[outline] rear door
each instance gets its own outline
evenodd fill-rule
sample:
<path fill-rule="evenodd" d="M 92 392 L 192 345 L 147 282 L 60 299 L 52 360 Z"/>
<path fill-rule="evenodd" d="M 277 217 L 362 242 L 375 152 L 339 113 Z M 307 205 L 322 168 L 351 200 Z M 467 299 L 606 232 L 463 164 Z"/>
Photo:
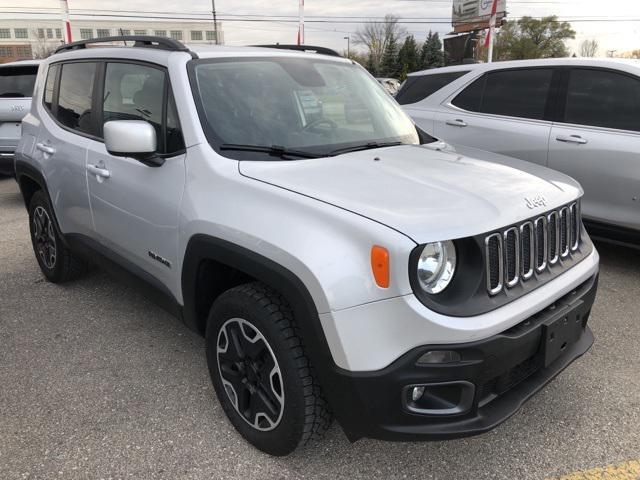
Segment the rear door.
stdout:
<path fill-rule="evenodd" d="M 124 260 L 145 272 L 169 288 L 175 287 L 177 258 L 178 214 L 185 183 L 185 148 L 167 73 L 164 68 L 155 65 L 120 61 L 106 61 L 103 80 L 101 84 L 103 100 L 98 108 L 101 113 L 101 125 L 110 120 L 143 120 L 155 127 L 158 147 L 157 154 L 165 158 L 163 166 L 150 166 L 135 159 L 108 154 L 102 139 L 91 140 L 88 149 L 88 166 L 92 165 L 109 173 L 107 177 L 88 172 L 88 183 L 95 228 L 101 243 Z"/>
<path fill-rule="evenodd" d="M 29 111 L 38 69 L 38 65 L 29 65 L 27 66 L 0 66 L 0 157 L 12 157 L 20 139 L 21 133 L 21 122 L 23 118 Z M 0 169 L 6 163 L 0 161 Z M 0 173 L 8 173 L 1 170 Z"/>
<path fill-rule="evenodd" d="M 640 79 L 626 72 L 595 68 L 573 68 L 568 71 L 566 95 L 560 105 L 562 121 L 555 123 L 551 133 L 549 155 L 549 166 L 570 175 L 580 182 L 585 191 L 582 207 L 585 218 L 596 221 L 640 230 Z"/>
<path fill-rule="evenodd" d="M 96 118 L 94 114 L 94 90 L 97 77 L 98 64 L 94 61 L 76 61 L 49 65 L 42 98 L 36 107 L 40 121 L 38 127 L 34 129 L 34 146 L 23 152 L 31 156 L 45 176 L 51 200 L 53 204 L 59 225 L 64 233 L 93 236 L 93 228 L 87 188 L 85 163 L 88 141 L 96 135 Z M 33 142 L 25 139 L 25 148 Z"/>
<path fill-rule="evenodd" d="M 435 118 L 435 136 L 453 144 L 465 145 L 533 162 L 542 165 L 547 165 L 548 144 L 552 121 L 547 121 L 554 74 L 553 68 L 522 68 L 492 71 L 483 75 L 450 99 L 441 108 Z"/>

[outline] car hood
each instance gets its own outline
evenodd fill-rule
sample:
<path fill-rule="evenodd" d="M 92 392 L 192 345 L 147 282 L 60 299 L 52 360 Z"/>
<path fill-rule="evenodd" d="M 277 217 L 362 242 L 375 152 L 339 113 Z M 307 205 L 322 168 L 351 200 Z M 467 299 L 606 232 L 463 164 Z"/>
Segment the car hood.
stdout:
<path fill-rule="evenodd" d="M 406 235 L 417 243 L 466 237 L 494 230 L 518 222 L 574 200 L 582 194 L 579 184 L 567 176 L 540 166 L 503 156 L 464 147 L 453 147 L 442 142 L 418 146 L 407 145 L 355 152 L 327 158 L 293 161 L 241 161 L 239 167 L 241 175 L 292 191 L 353 212 L 388 226 Z M 533 199 L 543 197 L 546 204 L 529 208 L 526 199 Z"/>

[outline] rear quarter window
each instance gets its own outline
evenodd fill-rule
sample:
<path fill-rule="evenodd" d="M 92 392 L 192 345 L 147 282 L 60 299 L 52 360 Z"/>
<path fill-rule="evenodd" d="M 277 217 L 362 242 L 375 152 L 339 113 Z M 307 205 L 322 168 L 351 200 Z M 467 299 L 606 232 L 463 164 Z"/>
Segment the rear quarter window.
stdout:
<path fill-rule="evenodd" d="M 408 77 L 400 90 L 396 95 L 396 100 L 402 105 L 415 103 L 427 98 L 441 89 L 469 72 L 470 71 L 462 71 L 458 72 L 453 72 L 438 74 L 433 74 Z"/>
<path fill-rule="evenodd" d="M 34 89 L 38 68 L 37 66 L 17 66 L 13 67 L 0 67 L 0 98 L 18 98 L 31 97 Z"/>

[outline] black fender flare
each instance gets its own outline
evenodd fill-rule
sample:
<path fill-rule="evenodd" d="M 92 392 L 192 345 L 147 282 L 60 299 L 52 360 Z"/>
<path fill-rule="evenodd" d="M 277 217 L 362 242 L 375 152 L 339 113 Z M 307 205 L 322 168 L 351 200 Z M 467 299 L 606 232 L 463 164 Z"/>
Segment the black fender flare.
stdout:
<path fill-rule="evenodd" d="M 350 409 L 340 408 L 344 403 L 344 398 L 350 396 L 351 386 L 342 369 L 335 364 L 320 320 L 317 308 L 309 291 L 305 285 L 293 272 L 261 254 L 219 238 L 201 234 L 197 234 L 190 238 L 186 248 L 182 269 L 183 317 L 186 324 L 195 331 L 199 330 L 196 308 L 196 292 L 197 274 L 200 263 L 205 260 L 212 260 L 235 269 L 272 287 L 284 296 L 291 306 L 303 339 L 306 352 L 316 372 L 319 381 L 336 418 L 350 438 L 354 438 L 348 432 Z"/>

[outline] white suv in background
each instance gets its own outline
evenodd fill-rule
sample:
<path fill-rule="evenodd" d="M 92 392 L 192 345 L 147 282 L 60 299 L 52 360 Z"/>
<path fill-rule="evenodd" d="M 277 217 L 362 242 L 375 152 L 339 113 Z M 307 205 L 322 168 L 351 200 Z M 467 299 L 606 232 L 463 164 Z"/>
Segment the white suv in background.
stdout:
<path fill-rule="evenodd" d="M 207 361 L 217 396 L 234 427 L 252 444 L 271 454 L 284 455 L 325 431 L 334 415 L 351 440 L 363 437 L 406 440 L 446 438 L 484 433 L 512 415 L 526 400 L 592 345 L 593 337 L 587 323 L 596 292 L 599 256 L 580 222 L 581 187 L 566 175 L 521 161 L 521 169 L 489 162 L 500 156 L 451 147 L 420 132 L 398 105 L 360 65 L 324 50 L 308 53 L 284 49 L 216 47 L 194 51 L 172 39 L 153 37 L 118 37 L 67 44 L 43 63 L 16 160 L 16 174 L 27 207 L 34 253 L 45 278 L 55 283 L 80 276 L 89 259 L 142 290 L 206 338 Z M 85 48 L 92 43 L 135 41 L 132 47 Z"/>
<path fill-rule="evenodd" d="M 14 153 L 21 136 L 21 119 L 30 111 L 31 100 L 39 66 L 40 60 L 26 60 L 7 63 L 0 65 L 0 175 L 14 175 Z"/>
<path fill-rule="evenodd" d="M 636 60 L 598 59 L 545 59 L 456 66 L 423 71 L 411 74 L 395 98 L 425 132 L 453 144 L 469 146 L 525 160 L 552 168 L 567 174 L 579 181 L 586 192 L 582 206 L 585 223 L 591 234 L 640 246 L 640 62 Z"/>

